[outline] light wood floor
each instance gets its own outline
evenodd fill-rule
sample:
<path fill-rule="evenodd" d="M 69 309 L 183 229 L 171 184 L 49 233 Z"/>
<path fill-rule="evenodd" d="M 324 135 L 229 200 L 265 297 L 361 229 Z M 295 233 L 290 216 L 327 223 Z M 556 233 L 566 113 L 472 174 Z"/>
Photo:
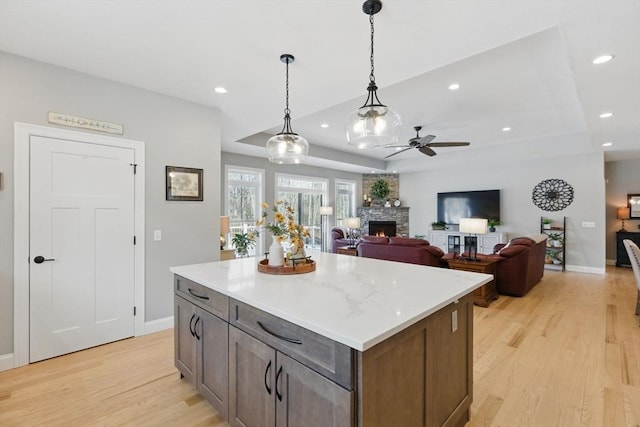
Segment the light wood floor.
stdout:
<path fill-rule="evenodd" d="M 605 276 L 547 271 L 542 281 L 524 298 L 501 297 L 486 308 L 475 307 L 474 370 L 474 401 L 470 426 L 640 426 L 640 329 L 635 312 L 636 287 L 630 269 L 610 267 Z M 110 426 L 119 425 L 142 426 L 227 426 L 190 385 L 181 380 L 173 365 L 173 332 L 169 330 L 147 336 L 122 341 L 0 373 L 0 426 Z"/>

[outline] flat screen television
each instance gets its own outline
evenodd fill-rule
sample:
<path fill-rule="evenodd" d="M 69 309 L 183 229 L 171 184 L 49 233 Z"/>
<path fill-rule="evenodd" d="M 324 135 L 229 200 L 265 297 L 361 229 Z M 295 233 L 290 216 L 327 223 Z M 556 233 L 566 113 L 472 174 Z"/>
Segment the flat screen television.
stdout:
<path fill-rule="evenodd" d="M 438 220 L 446 223 L 455 225 L 459 224 L 461 218 L 478 218 L 495 219 L 500 220 L 500 190 L 485 190 L 481 191 L 470 191 L 437 193 L 437 206 Z"/>

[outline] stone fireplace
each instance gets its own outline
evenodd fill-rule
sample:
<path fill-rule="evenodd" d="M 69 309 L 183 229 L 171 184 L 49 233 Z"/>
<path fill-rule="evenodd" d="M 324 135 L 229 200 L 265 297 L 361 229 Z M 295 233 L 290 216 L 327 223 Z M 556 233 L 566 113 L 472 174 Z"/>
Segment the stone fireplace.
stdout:
<path fill-rule="evenodd" d="M 361 232 L 364 234 L 369 233 L 371 236 L 376 234 L 371 233 L 370 222 L 395 222 L 396 225 L 395 236 L 409 237 L 409 207 L 393 207 L 389 208 L 381 207 L 357 207 L 357 215 L 360 219 L 361 223 Z"/>

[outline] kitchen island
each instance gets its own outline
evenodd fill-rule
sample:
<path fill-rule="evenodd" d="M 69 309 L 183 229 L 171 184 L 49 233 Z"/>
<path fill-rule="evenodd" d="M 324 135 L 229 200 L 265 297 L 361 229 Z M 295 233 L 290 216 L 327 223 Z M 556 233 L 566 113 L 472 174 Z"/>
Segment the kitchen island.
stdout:
<path fill-rule="evenodd" d="M 171 268 L 175 276 L 175 323 L 176 367 L 220 413 L 233 426 L 303 425 L 308 426 L 420 426 L 462 426 L 468 421 L 472 392 L 473 291 L 491 280 L 489 275 L 317 252 L 314 256 L 316 272 L 291 275 L 271 275 L 258 272 L 255 257 Z"/>

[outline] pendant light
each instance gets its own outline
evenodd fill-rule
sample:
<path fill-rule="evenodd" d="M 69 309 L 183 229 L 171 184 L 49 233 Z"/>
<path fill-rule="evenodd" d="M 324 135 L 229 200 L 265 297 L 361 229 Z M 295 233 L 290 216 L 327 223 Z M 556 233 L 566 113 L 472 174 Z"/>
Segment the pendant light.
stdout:
<path fill-rule="evenodd" d="M 289 54 L 282 54 L 279 59 L 286 64 L 286 105 L 284 111 L 284 124 L 281 132 L 270 138 L 267 142 L 266 147 L 269 161 L 274 163 L 283 164 L 295 164 L 304 163 L 308 154 L 309 145 L 306 139 L 293 132 L 291 126 L 291 120 L 289 106 L 289 64 L 295 61 L 294 56 Z"/>
<path fill-rule="evenodd" d="M 346 123 L 346 134 L 348 143 L 362 149 L 386 146 L 396 144 L 398 140 L 398 132 L 401 124 L 400 115 L 380 102 L 377 95 L 377 88 L 374 73 L 374 15 L 381 10 L 382 4 L 380 0 L 366 0 L 362 7 L 364 13 L 369 15 L 371 40 L 370 61 L 371 69 L 369 77 L 368 95 L 364 105 L 348 116 Z"/>

